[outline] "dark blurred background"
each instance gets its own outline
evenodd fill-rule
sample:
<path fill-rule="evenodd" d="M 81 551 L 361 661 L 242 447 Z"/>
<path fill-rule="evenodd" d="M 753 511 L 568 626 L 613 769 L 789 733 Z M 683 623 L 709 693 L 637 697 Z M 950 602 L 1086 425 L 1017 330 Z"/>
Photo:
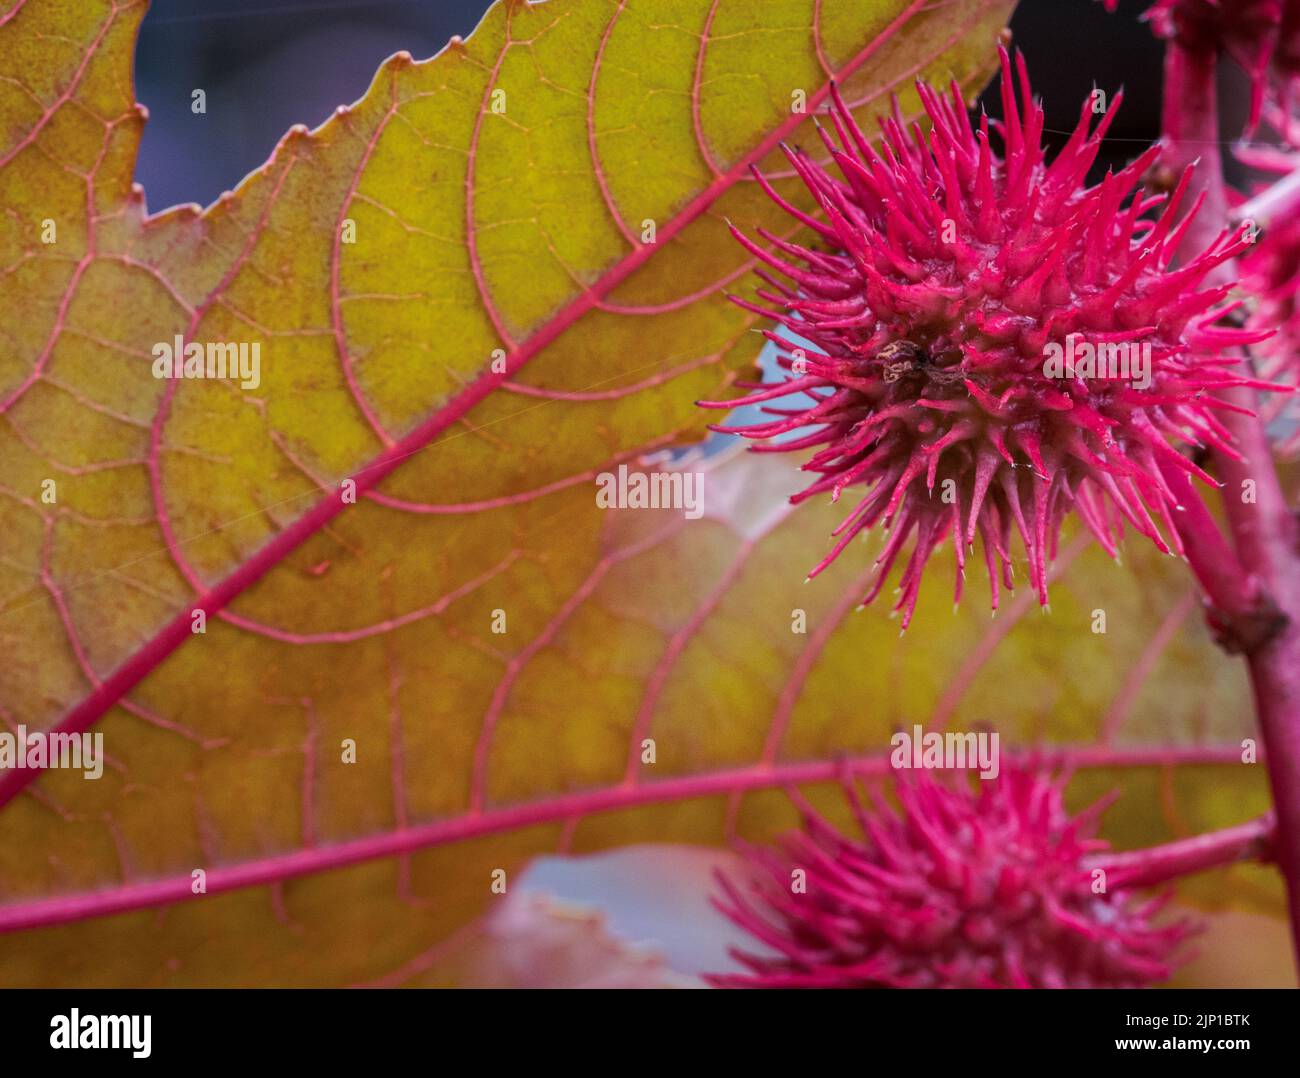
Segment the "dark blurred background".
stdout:
<path fill-rule="evenodd" d="M 136 94 L 151 114 L 143 137 L 136 178 L 144 186 L 151 211 L 182 202 L 209 203 L 265 161 L 281 135 L 296 122 L 314 129 L 340 104 L 350 104 L 365 93 L 381 60 L 402 49 L 423 60 L 441 50 L 452 35 L 468 36 L 490 5 L 490 0 L 153 0 L 140 34 L 136 59 Z M 206 115 L 191 112 L 192 91 L 199 88 L 206 92 Z"/>
<path fill-rule="evenodd" d="M 137 96 L 150 109 L 137 172 L 153 211 L 188 200 L 206 205 L 265 160 L 279 137 L 295 122 L 315 127 L 340 104 L 351 103 L 365 92 L 381 59 L 403 48 L 420 60 L 438 52 L 452 35 L 468 35 L 478 23 L 491 0 L 155 0 L 143 24 L 137 55 Z M 1125 0 L 1113 16 L 1094 0 L 1022 0 L 1012 24 L 1016 42 L 1026 50 L 1035 86 L 1046 102 L 1048 127 L 1060 132 L 1073 127 L 1081 102 L 1095 84 L 1111 94 L 1123 84 L 1126 99 L 1107 144 L 1108 164 L 1123 163 L 1158 134 L 1162 48 L 1138 17 L 1151 0 Z M 206 91 L 206 115 L 191 112 L 191 94 L 196 87 Z M 1240 130 L 1240 116 L 1225 116 L 1225 130 Z M 985 95 L 990 114 L 999 111 L 994 95 Z"/>

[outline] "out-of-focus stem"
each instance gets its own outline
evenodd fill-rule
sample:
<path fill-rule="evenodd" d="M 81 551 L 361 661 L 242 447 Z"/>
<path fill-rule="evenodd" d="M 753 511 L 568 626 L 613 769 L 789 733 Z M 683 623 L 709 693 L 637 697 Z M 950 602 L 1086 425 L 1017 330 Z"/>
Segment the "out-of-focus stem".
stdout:
<path fill-rule="evenodd" d="M 1277 824 L 1273 813 L 1269 813 L 1247 823 L 1150 848 L 1126 852 L 1099 854 L 1089 859 L 1089 866 L 1106 870 L 1108 889 L 1155 886 L 1194 873 L 1241 861 L 1269 859 Z"/>
<path fill-rule="evenodd" d="M 1252 198 L 1238 206 L 1231 215 L 1235 222 L 1253 221 L 1257 224 L 1266 225 L 1276 218 L 1293 216 L 1300 212 L 1300 167 L 1284 176 Z"/>
<path fill-rule="evenodd" d="M 1249 617 L 1260 599 L 1258 586 L 1241 564 L 1217 523 L 1192 485 L 1185 471 L 1162 461 L 1161 470 L 1166 484 L 1178 500 L 1175 520 L 1186 557 L 1211 609 L 1211 619 L 1229 623 Z"/>
<path fill-rule="evenodd" d="M 1271 630 L 1241 647 L 1248 665 L 1258 721 L 1264 742 L 1277 819 L 1276 857 L 1287 887 L 1294 945 L 1300 957 L 1300 560 L 1297 556 L 1296 523 L 1283 494 L 1264 427 L 1256 416 L 1228 413 L 1223 420 L 1232 433 L 1240 460 L 1216 454 L 1217 469 L 1225 485 L 1223 501 L 1237 559 L 1246 576 L 1242 582 L 1275 617 Z M 1195 182 L 1205 191 L 1205 204 L 1185 237 L 1189 249 L 1204 249 L 1229 221 L 1219 146 L 1214 54 L 1188 51 L 1172 40 L 1166 51 L 1163 124 L 1167 163 L 1177 171 L 1199 158 Z M 1256 404 L 1254 391 L 1240 387 L 1223 394 L 1232 404 L 1253 410 Z M 1188 560 L 1200 561 L 1198 578 L 1218 571 L 1206 563 L 1203 543 L 1188 543 Z M 1215 269 L 1220 281 L 1235 278 L 1235 267 L 1228 262 Z"/>

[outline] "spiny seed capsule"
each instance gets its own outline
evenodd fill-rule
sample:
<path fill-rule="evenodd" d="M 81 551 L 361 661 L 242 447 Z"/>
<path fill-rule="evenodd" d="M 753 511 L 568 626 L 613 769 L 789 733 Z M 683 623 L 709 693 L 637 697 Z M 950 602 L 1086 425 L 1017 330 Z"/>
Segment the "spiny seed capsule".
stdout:
<path fill-rule="evenodd" d="M 1120 102 L 1120 93 L 1091 132 L 1091 102 L 1085 103 L 1073 135 L 1049 164 L 1041 147 L 1044 112 L 1032 96 L 1025 64 L 1001 50 L 1003 121 L 971 120 L 955 83 L 947 96 L 917 84 L 931 130 L 905 124 L 897 98 L 876 148 L 861 131 L 838 93 L 833 94 L 835 136 L 820 128 L 828 165 L 798 148 L 785 153 L 822 212 L 819 219 L 793 206 L 760 175 L 766 193 L 822 241 L 813 249 L 758 230 L 768 249 L 733 228 L 733 234 L 764 266 L 758 303 L 735 301 L 781 325 L 767 332 L 789 377 L 756 386 L 741 400 L 700 403 L 714 409 L 761 403 L 772 421 L 717 430 L 763 440 L 798 432 L 801 436 L 759 447 L 768 451 L 817 450 L 802 467 L 818 477 L 791 501 L 858 491 L 858 503 L 835 531 L 835 544 L 811 575 L 822 572 L 857 534 L 880 525 L 886 530 L 876 581 L 863 602 L 873 601 L 910 538 L 916 539 L 897 585 L 904 628 L 913 614 L 926 561 L 946 537 L 954 539 L 957 599 L 962 595 L 967 551 L 980 536 L 995 610 L 1001 586 L 1012 587 L 1012 535 L 1017 535 L 1027 554 L 1029 580 L 1043 605 L 1063 518 L 1074 510 L 1113 557 L 1125 523 L 1167 552 L 1181 550 L 1172 517 L 1178 506 L 1166 476 L 1177 471 L 1214 481 L 1175 447 L 1179 443 L 1234 454 L 1215 390 L 1257 383 L 1233 373 L 1239 346 L 1267 338 L 1268 329 L 1227 326 L 1229 286 L 1202 287 L 1206 274 L 1247 245 L 1238 231 L 1226 228 L 1207 250 L 1171 265 L 1199 202 L 1179 220 L 1191 172 L 1167 195 L 1138 187 L 1160 152 L 1155 146 L 1093 187 L 1082 185 Z M 799 403 L 772 408 L 770 401 L 792 394 Z"/>
<path fill-rule="evenodd" d="M 978 793 L 962 781 L 943 782 L 922 771 L 919 779 L 896 783 L 896 809 L 873 788 L 874 812 L 866 811 L 851 783 L 844 786 L 863 838 L 851 839 L 806 808 L 804 830 L 786 836 L 778 848 L 744 847 L 753 873 L 743 881 L 720 876 L 723 895 L 714 904 L 764 947 L 764 953 L 732 952 L 748 972 L 710 976 L 717 987 L 974 987 L 987 988 L 1138 987 L 1169 979 L 1191 927 L 1187 921 L 1155 921 L 1170 894 L 1144 900 L 1121 888 L 1098 891 L 1098 877 L 1085 859 L 1108 846 L 1093 836 L 1102 804 L 1071 818 L 1063 806 L 1061 778 L 1024 768 L 1004 769 L 998 779 L 979 783 Z"/>

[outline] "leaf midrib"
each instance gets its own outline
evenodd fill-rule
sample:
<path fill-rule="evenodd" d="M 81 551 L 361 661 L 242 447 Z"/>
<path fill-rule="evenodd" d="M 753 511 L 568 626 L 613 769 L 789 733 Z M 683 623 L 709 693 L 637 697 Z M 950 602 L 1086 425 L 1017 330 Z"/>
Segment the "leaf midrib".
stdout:
<path fill-rule="evenodd" d="M 620 784 L 460 815 L 328 845 L 313 846 L 230 865 L 205 867 L 205 897 L 335 870 L 377 859 L 413 853 L 429 846 L 478 838 L 527 826 L 561 822 L 595 813 L 698 798 L 839 781 L 847 777 L 879 777 L 892 772 L 889 754 L 873 754 L 771 765 L 761 762 L 739 768 L 681 776 L 633 786 Z M 189 871 L 174 876 L 0 906 L 0 935 L 167 905 L 195 897 Z M 1241 759 L 1239 743 L 1178 747 L 1054 746 L 1052 750 L 1028 749 L 1022 756 L 1039 764 L 1066 763 L 1074 769 L 1238 765 Z M 1009 766 L 1016 754 L 1004 754 L 1003 767 Z"/>

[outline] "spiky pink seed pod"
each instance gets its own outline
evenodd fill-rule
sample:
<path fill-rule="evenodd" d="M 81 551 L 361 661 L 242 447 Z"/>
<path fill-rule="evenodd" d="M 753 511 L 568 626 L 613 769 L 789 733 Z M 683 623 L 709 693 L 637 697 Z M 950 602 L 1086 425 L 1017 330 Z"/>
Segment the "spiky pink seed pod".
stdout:
<path fill-rule="evenodd" d="M 1259 297 L 1260 303 L 1255 318 L 1260 323 L 1277 329 L 1277 336 L 1260 346 L 1260 352 L 1286 363 L 1293 380 L 1297 373 L 1296 367 L 1300 361 L 1300 218 L 1292 217 L 1274 223 L 1242 263 L 1243 285 Z"/>
<path fill-rule="evenodd" d="M 897 811 L 874 789 L 875 813 L 865 811 L 851 784 L 844 787 L 864 838 L 853 841 L 807 810 L 804 830 L 787 836 L 777 848 L 746 847 L 754 878 L 748 886 L 720 875 L 724 896 L 716 906 L 769 950 L 763 955 L 732 951 L 749 972 L 709 977 L 717 987 L 801 987 L 994 988 L 1139 987 L 1169 979 L 1192 927 L 1187 921 L 1154 922 L 1171 893 L 1145 900 L 1120 888 L 1097 895 L 1087 857 L 1108 848 L 1094 833 L 1102 802 L 1071 819 L 1063 806 L 1061 778 L 1027 769 L 1005 767 L 999 779 L 979 783 L 977 793 L 963 780 L 942 782 L 921 771 L 919 779 L 896 782 Z M 792 889 L 793 870 L 804 869 L 807 890 Z"/>
<path fill-rule="evenodd" d="M 1094 187 L 1081 186 L 1122 98 L 1120 94 L 1090 133 L 1091 102 L 1086 102 L 1071 138 L 1049 165 L 1041 147 L 1043 111 L 1033 99 L 1022 56 L 1015 74 L 1005 49 L 1001 53 L 1004 120 L 973 125 L 955 83 L 948 96 L 917 83 L 931 131 L 906 126 L 896 99 L 892 118 L 882 120 L 883 145 L 873 148 L 836 92 L 832 117 L 839 141 L 818 128 L 838 178 L 804 151 L 786 147 L 786 155 L 824 214 L 822 221 L 792 206 L 759 176 L 770 197 L 822 239 L 828 250 L 797 246 L 760 229 L 770 252 L 733 227 L 735 238 L 790 284 L 763 270 L 759 298 L 777 309 L 736 301 L 777 322 L 809 346 L 770 330 L 780 365 L 795 375 L 730 402 L 700 402 L 704 407 L 729 408 L 802 392 L 812 403 L 804 408 L 765 408 L 773 421 L 719 430 L 761 440 L 801 430 L 805 436 L 756 448 L 771 452 L 821 447 L 803 466 L 820 476 L 791 501 L 865 487 L 857 506 L 835 531 L 837 542 L 811 575 L 823 571 L 858 533 L 882 523 L 889 531 L 866 603 L 874 599 L 911 534 L 917 538 L 898 585 L 904 628 L 913 614 L 924 566 L 939 543 L 954 536 L 958 600 L 963 586 L 966 550 L 980 534 L 995 610 L 1000 586 L 1012 587 L 1012 529 L 1026 548 L 1030 583 L 1046 606 L 1048 572 L 1065 514 L 1073 507 L 1112 557 L 1125 521 L 1164 551 L 1180 550 L 1171 515 L 1177 507 L 1161 469 L 1174 468 L 1213 481 L 1169 443 L 1178 442 L 1232 452 L 1213 389 L 1253 383 L 1229 373 L 1240 358 L 1230 350 L 1268 334 L 1214 324 L 1234 309 L 1225 286 L 1198 290 L 1209 270 L 1243 250 L 1245 241 L 1227 228 L 1207 250 L 1170 268 L 1193 212 L 1174 225 L 1191 176 L 1186 173 L 1170 197 L 1137 188 L 1159 151 L 1155 146 Z M 1150 346 L 1152 384 L 1141 390 L 1113 378 L 1051 378 L 1043 369 L 1046 345 L 1068 347 L 1070 337 L 1091 344 Z M 1004 154 L 993 152 L 989 129 L 1000 135 Z"/>
<path fill-rule="evenodd" d="M 1293 387 L 1300 383 L 1300 218 L 1293 209 L 1275 215 L 1240 263 L 1241 285 L 1256 300 L 1249 324 L 1276 329 L 1275 334 L 1254 349 L 1259 372 L 1270 379 Z M 1279 448 L 1283 453 L 1294 454 L 1300 449 L 1300 433 L 1295 422 L 1295 396 L 1274 397 L 1274 405 L 1263 412 L 1270 424 L 1278 419 Z M 1286 153 L 1277 149 L 1238 151 L 1240 156 L 1256 167 L 1282 175 L 1300 170 L 1300 152 Z"/>

